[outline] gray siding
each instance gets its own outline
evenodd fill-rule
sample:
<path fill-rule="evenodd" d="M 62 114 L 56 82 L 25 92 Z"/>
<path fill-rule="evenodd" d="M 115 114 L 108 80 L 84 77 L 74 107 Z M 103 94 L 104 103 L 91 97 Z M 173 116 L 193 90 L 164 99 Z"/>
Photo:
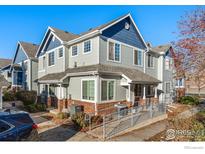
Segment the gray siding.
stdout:
<path fill-rule="evenodd" d="M 145 58 L 146 72 L 148 74 L 156 78 L 159 78 L 157 77 L 158 75 L 158 57 L 155 55 L 153 55 L 154 60 L 154 64 L 153 68 L 149 67 L 148 66 L 148 54 L 146 54 Z"/>
<path fill-rule="evenodd" d="M 85 66 L 90 65 L 99 64 L 99 37 L 95 37 L 91 39 L 91 52 L 89 53 L 84 54 L 83 52 L 85 51 L 83 51 L 84 45 L 83 47 L 84 43 L 82 42 L 81 42 L 75 45 L 79 46 L 78 47 L 78 55 L 73 57 L 72 56 L 72 45 L 69 49 L 69 58 L 68 63 L 69 61 L 69 67 L 72 68 L 74 67 L 75 63 L 77 63 L 77 66 Z"/>
<path fill-rule="evenodd" d="M 143 67 L 144 61 L 143 63 L 144 58 L 142 56 L 142 66 L 138 66 L 134 65 L 133 58 L 133 48 L 129 46 L 126 46 L 122 44 L 121 47 L 121 62 L 116 62 L 108 61 L 108 44 L 107 40 L 100 38 L 100 63 L 103 64 L 107 64 L 116 66 L 120 66 L 132 68 L 137 69 L 143 71 Z M 143 53 L 142 55 L 144 55 Z"/>
<path fill-rule="evenodd" d="M 36 91 L 37 89 L 37 83 L 35 81 L 38 77 L 38 62 L 36 61 L 31 61 L 31 69 L 32 67 L 31 72 L 31 89 Z"/>
<path fill-rule="evenodd" d="M 55 49 L 53 50 L 53 49 L 45 53 L 43 56 L 39 57 L 38 72 L 38 78 L 39 78 L 45 75 L 53 73 L 57 73 L 65 71 L 65 51 L 64 49 L 64 53 L 63 57 L 59 58 L 58 55 L 58 49 L 59 48 Z M 55 51 L 54 52 L 55 58 L 54 62 L 55 60 L 55 65 L 52 66 L 48 66 L 48 53 L 52 51 Z M 45 69 L 43 69 L 43 58 L 45 55 Z M 61 46 L 58 48 L 62 47 L 64 47 L 65 50 L 65 47 L 63 46 Z"/>

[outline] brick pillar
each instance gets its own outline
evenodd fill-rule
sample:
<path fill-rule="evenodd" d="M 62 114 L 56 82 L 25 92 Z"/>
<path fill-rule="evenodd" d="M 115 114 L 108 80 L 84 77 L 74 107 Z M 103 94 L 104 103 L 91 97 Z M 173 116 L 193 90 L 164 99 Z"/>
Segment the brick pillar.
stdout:
<path fill-rule="evenodd" d="M 159 99 L 154 97 L 152 99 L 151 97 L 151 101 L 153 104 L 157 104 L 159 101 Z"/>
<path fill-rule="evenodd" d="M 52 99 L 53 98 L 49 97 L 47 99 L 47 107 L 50 108 L 51 106 Z"/>
<path fill-rule="evenodd" d="M 141 105 L 145 105 L 146 101 L 146 99 L 140 99 L 139 104 Z"/>
<path fill-rule="evenodd" d="M 59 113 L 62 112 L 63 108 L 63 100 L 60 100 L 59 98 L 58 103 L 58 111 Z"/>

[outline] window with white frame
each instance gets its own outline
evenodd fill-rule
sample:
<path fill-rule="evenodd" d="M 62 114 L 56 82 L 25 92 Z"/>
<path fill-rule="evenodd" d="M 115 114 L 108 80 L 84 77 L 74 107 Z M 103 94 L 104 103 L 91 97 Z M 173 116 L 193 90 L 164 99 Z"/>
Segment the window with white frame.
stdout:
<path fill-rule="evenodd" d="M 185 79 L 181 78 L 177 80 L 176 81 L 176 86 L 179 87 L 183 87 L 184 85 L 184 80 Z"/>
<path fill-rule="evenodd" d="M 87 40 L 89 41 L 85 41 L 84 44 L 84 53 L 92 52 L 91 51 L 91 40 Z"/>
<path fill-rule="evenodd" d="M 148 67 L 154 67 L 154 57 L 150 54 L 148 54 Z"/>
<path fill-rule="evenodd" d="M 101 100 L 104 101 L 113 100 L 114 98 L 114 81 L 112 80 L 102 80 L 101 83 Z"/>
<path fill-rule="evenodd" d="M 87 100 L 94 101 L 95 99 L 95 80 L 83 80 L 82 83 L 82 99 Z"/>
<path fill-rule="evenodd" d="M 141 67 L 142 63 L 142 51 L 136 50 L 134 50 L 134 64 L 136 65 L 140 65 Z"/>
<path fill-rule="evenodd" d="M 59 58 L 63 57 L 63 47 L 61 48 L 59 48 L 58 51 Z"/>
<path fill-rule="evenodd" d="M 51 66 L 55 64 L 55 59 L 54 50 L 52 53 L 51 51 L 48 55 L 48 59 L 49 57 L 48 62 L 48 66 Z"/>
<path fill-rule="evenodd" d="M 119 62 L 120 60 L 120 55 L 121 57 L 120 53 L 121 54 L 120 44 L 118 43 L 109 42 L 109 48 L 108 59 L 112 61 L 116 61 Z"/>
<path fill-rule="evenodd" d="M 76 56 L 78 54 L 78 50 L 77 45 L 73 45 L 75 46 L 72 46 L 72 56 Z"/>
<path fill-rule="evenodd" d="M 171 87 L 170 89 L 171 84 L 168 82 L 166 82 L 165 85 L 165 91 L 166 93 L 170 93 Z"/>
<path fill-rule="evenodd" d="M 166 57 L 165 60 L 165 70 L 170 70 L 172 66 L 172 59 L 170 57 Z"/>

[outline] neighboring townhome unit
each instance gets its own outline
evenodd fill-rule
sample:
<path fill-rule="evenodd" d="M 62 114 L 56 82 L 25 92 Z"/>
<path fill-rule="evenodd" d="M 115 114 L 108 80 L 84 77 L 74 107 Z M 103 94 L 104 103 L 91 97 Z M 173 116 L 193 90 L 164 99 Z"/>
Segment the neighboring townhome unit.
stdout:
<path fill-rule="evenodd" d="M 32 43 L 22 42 L 18 42 L 14 58 L 10 70 L 12 74 L 12 88 L 16 89 L 29 90 L 37 90 L 37 83 L 34 81 L 37 79 L 38 75 L 38 59 L 36 58 L 35 57 L 38 47 L 38 45 Z"/>
<path fill-rule="evenodd" d="M 172 103 L 173 101 L 173 97 L 175 97 L 175 82 L 174 75 L 175 70 L 173 58 L 174 53 L 173 49 L 171 45 L 162 45 L 154 47 L 153 47 L 149 44 L 150 49 L 148 53 L 147 51 L 146 58 L 147 63 L 146 66 L 146 73 L 152 75 L 150 76 L 156 77 L 158 80 L 163 81 L 158 85 L 157 89 L 159 90 L 157 92 L 159 96 L 159 100 L 162 102 L 167 103 Z"/>
<path fill-rule="evenodd" d="M 11 76 L 10 69 L 12 61 L 11 59 L 4 59 L 0 58 L 0 74 L 3 75 L 6 80 L 10 83 L 11 83 Z"/>
<path fill-rule="evenodd" d="M 159 85 L 164 80 L 158 77 L 158 68 L 153 68 L 154 76 L 151 72 L 147 73 L 146 69 L 147 52 L 150 52 L 131 15 L 127 14 L 117 19 L 96 28 L 91 29 L 83 34 L 77 35 L 52 28 L 48 29 L 38 51 L 37 56 L 39 60 L 38 81 L 39 86 L 38 93 L 41 97 L 41 101 L 44 100 L 49 106 L 57 107 L 59 112 L 60 112 L 72 104 L 83 105 L 85 113 L 91 113 L 98 114 L 107 113 L 120 104 L 129 107 L 129 106 L 150 103 L 157 103 L 160 95 L 157 93 Z M 153 63 L 154 62 L 150 61 L 150 68 Z M 162 53 L 157 53 L 158 56 Z"/>

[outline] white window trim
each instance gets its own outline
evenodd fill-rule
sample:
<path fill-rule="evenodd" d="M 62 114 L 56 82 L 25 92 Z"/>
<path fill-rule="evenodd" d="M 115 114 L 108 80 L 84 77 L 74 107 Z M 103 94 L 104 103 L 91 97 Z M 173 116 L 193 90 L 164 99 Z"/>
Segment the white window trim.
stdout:
<path fill-rule="evenodd" d="M 166 65 L 166 58 L 168 57 L 165 57 L 164 62 L 164 66 L 165 70 L 169 71 L 173 69 L 170 67 L 170 60 L 172 60 L 169 56 L 169 68 L 167 70 Z"/>
<path fill-rule="evenodd" d="M 99 99 L 100 97 L 100 102 L 104 103 L 113 102 L 115 100 L 116 96 L 116 80 L 114 79 L 100 79 L 100 88 L 99 86 L 100 90 L 99 88 L 100 95 Z M 114 85 L 113 98 L 112 100 L 102 100 L 102 93 L 101 95 L 102 89 L 101 91 L 102 87 L 102 81 L 114 81 Z M 108 92 L 107 91 L 107 93 L 108 93 Z"/>
<path fill-rule="evenodd" d="M 71 45 L 71 57 L 75 57 L 77 57 L 79 53 L 79 45 L 77 44 L 72 46 Z M 72 50 L 73 46 L 77 46 L 77 55 L 75 55 L 73 56 L 72 53 L 73 53 Z M 84 46 L 83 45 L 83 47 L 84 47 Z M 83 48 L 83 50 L 84 50 L 84 49 Z"/>
<path fill-rule="evenodd" d="M 122 56 L 121 56 L 121 46 L 122 46 L 122 43 L 118 41 L 112 39 L 109 39 L 107 40 L 107 61 L 109 61 L 109 62 L 121 63 L 121 58 Z M 120 49 L 120 53 L 119 54 L 120 57 L 119 57 L 119 61 L 117 61 L 114 59 L 114 60 L 111 60 L 109 59 L 109 42 L 111 42 L 114 43 L 114 48 L 115 48 L 115 43 L 116 43 L 120 45 L 119 49 Z M 115 58 L 115 51 L 114 51 L 114 58 Z M 114 50 L 115 50 L 115 49 Z"/>
<path fill-rule="evenodd" d="M 97 101 L 97 79 L 95 78 L 84 78 L 82 79 L 81 80 L 81 91 L 80 89 L 81 93 L 81 101 L 89 102 L 96 103 Z M 94 100 L 89 100 L 83 99 L 83 87 L 82 89 L 83 85 L 83 81 L 91 81 L 89 80 L 94 80 L 95 87 L 94 94 L 94 98 L 95 96 Z"/>
<path fill-rule="evenodd" d="M 171 82 L 169 81 L 164 82 L 165 84 L 165 94 L 169 94 L 171 93 Z M 166 91 L 167 86 L 166 85 L 168 82 L 170 85 L 170 92 L 168 93 Z"/>
<path fill-rule="evenodd" d="M 84 56 L 86 54 L 90 54 L 92 51 L 92 39 L 87 39 L 89 40 L 85 40 L 82 44 L 82 49 Z M 88 52 L 84 52 L 84 43 L 88 41 L 90 41 L 90 51 Z"/>
<path fill-rule="evenodd" d="M 48 67 L 52 67 L 55 66 L 55 61 L 56 63 L 55 56 L 56 51 L 54 50 L 50 52 L 48 54 L 47 65 Z M 54 64 L 53 65 L 49 65 L 49 54 L 52 52 L 54 53 Z"/>
<path fill-rule="evenodd" d="M 56 49 L 58 57 L 58 59 L 60 59 L 64 58 L 65 50 L 66 49 L 62 46 L 63 47 L 60 47 Z M 61 57 L 59 57 L 59 49 L 62 48 L 63 50 L 63 56 Z"/>
<path fill-rule="evenodd" d="M 134 66 L 143 67 L 143 60 L 144 58 L 143 57 L 144 55 L 142 50 L 138 50 L 137 48 L 133 48 L 133 64 Z M 142 61 L 141 65 L 139 65 L 135 64 L 134 60 L 135 56 L 134 58 L 135 53 L 134 55 L 135 50 L 138 51 L 140 51 L 142 56 L 141 59 L 141 63 Z"/>
<path fill-rule="evenodd" d="M 148 66 L 149 57 L 149 53 L 148 52 L 147 59 L 147 68 L 150 69 L 155 69 L 155 63 L 154 56 L 150 54 L 153 59 L 153 66 L 151 67 Z"/>
<path fill-rule="evenodd" d="M 183 77 L 182 80 L 182 86 L 179 85 L 179 80 L 180 79 L 176 80 L 177 84 L 175 87 L 178 88 L 184 88 L 185 86 L 184 87 L 185 83 L 185 81 Z"/>

